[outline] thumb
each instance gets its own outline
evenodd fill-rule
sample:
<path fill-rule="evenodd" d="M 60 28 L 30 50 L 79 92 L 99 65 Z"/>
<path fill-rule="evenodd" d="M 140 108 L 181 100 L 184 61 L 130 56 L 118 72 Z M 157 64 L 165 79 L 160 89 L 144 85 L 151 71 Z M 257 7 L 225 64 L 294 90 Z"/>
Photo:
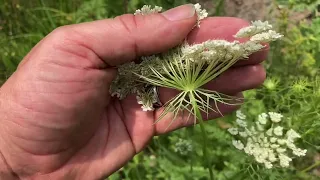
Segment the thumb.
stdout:
<path fill-rule="evenodd" d="M 73 52 L 82 53 L 74 50 L 74 45 L 87 49 L 96 54 L 98 58 L 107 64 L 107 65 L 114 66 L 133 60 L 137 57 L 159 53 L 167 50 L 177 45 L 182 42 L 193 28 L 197 20 L 195 8 L 192 4 L 188 4 L 174 8 L 163 13 L 159 13 L 142 16 L 143 15 L 130 15 L 130 14 L 119 16 L 113 19 L 102 20 L 98 21 L 67 26 L 62 27 L 57 29 L 46 38 L 51 42 L 45 44 L 56 47 L 60 45 L 60 49 L 64 49 L 68 52 Z"/>

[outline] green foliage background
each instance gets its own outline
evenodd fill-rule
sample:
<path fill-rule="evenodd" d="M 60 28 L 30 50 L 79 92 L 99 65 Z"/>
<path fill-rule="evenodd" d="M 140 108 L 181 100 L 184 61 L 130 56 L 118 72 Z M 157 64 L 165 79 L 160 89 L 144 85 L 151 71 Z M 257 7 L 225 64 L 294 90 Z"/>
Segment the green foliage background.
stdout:
<path fill-rule="evenodd" d="M 319 153 L 320 149 L 320 97 L 320 79 L 318 78 L 320 63 L 318 59 L 320 55 L 320 33 L 319 0 L 273 0 L 270 10 L 271 20 L 285 37 L 282 41 L 272 44 L 269 57 L 265 64 L 268 74 L 268 78 L 262 87 L 245 93 L 247 100 L 246 104 L 242 107 L 243 112 L 252 120 L 260 113 L 274 111 L 282 113 L 286 118 L 287 127 L 293 128 L 303 136 L 299 143 L 301 147 L 308 149 L 307 157 L 295 159 L 290 168 L 286 169 L 275 168 L 271 170 L 267 170 L 257 164 L 250 158 L 234 148 L 231 143 L 232 137 L 224 130 L 232 125 L 235 117 L 231 115 L 206 123 L 209 141 L 208 149 L 209 153 L 209 160 L 217 180 L 243 180 L 250 179 L 273 180 L 313 180 L 320 179 L 318 167 L 320 163 Z M 16 68 L 20 61 L 36 43 L 53 30 L 59 26 L 112 17 L 125 13 L 131 13 L 145 4 L 162 6 L 166 9 L 183 4 L 196 1 L 184 0 L 27 0 L 0 0 L 0 83 L 4 82 Z M 154 138 L 148 147 L 117 173 L 109 178 L 113 180 L 122 179 L 172 179 L 176 180 L 191 179 L 208 179 L 208 173 L 204 168 L 204 161 L 202 157 L 200 129 L 196 126 L 176 131 L 164 136 Z M 208 10 L 211 15 L 223 15 L 223 8 L 224 0 L 207 0 L 214 5 L 215 9 Z M 294 17 L 298 14 L 306 11 L 310 12 L 309 16 L 297 22 Z M 192 151 L 183 149 L 191 145 Z M 182 144 L 178 143 L 180 139 L 186 140 Z"/>

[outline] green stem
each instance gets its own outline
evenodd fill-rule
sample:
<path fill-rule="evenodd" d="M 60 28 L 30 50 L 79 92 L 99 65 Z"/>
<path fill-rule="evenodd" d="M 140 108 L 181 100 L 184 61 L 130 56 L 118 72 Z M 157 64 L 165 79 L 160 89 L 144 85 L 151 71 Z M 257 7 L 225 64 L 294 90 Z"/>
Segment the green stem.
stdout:
<path fill-rule="evenodd" d="M 190 163 L 190 173 L 192 176 L 193 172 L 193 158 L 191 158 Z"/>
<path fill-rule="evenodd" d="M 320 166 L 320 161 L 316 161 L 315 163 L 301 171 L 303 173 L 305 173 L 317 167 L 318 166 Z"/>
<path fill-rule="evenodd" d="M 137 167 L 134 167 L 138 180 L 142 180 L 138 167 L 138 165 L 135 166 Z"/>
<path fill-rule="evenodd" d="M 57 27 L 52 18 L 52 17 L 49 12 L 48 9 L 44 9 L 46 15 L 48 19 L 52 29 L 51 30 L 56 28 Z M 40 0 L 41 6 L 45 8 L 47 7 L 44 2 L 43 0 Z"/>
<path fill-rule="evenodd" d="M 203 119 L 200 111 L 195 97 L 193 93 L 195 92 L 191 91 L 189 93 L 190 100 L 192 103 L 194 110 L 195 115 L 196 117 L 199 121 L 200 126 L 201 130 L 201 134 L 203 139 L 203 156 L 205 163 L 205 164 L 209 171 L 210 176 L 210 180 L 214 180 L 214 178 L 211 163 L 208 156 L 207 148 L 207 144 L 208 140 L 207 139 L 207 135 L 204 124 L 204 120 Z"/>
<path fill-rule="evenodd" d="M 216 3 L 215 14 L 213 15 L 218 16 L 222 16 L 224 12 L 224 0 L 218 0 Z"/>

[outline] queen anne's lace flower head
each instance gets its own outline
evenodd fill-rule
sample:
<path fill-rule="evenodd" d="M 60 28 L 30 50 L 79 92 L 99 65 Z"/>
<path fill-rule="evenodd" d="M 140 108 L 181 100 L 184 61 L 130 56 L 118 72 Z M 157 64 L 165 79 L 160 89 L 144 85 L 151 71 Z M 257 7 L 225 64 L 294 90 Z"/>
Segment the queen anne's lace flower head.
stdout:
<path fill-rule="evenodd" d="M 178 68 L 191 68 L 190 64 L 194 67 L 200 65 L 203 71 L 207 67 L 211 67 L 212 73 L 214 73 L 210 78 L 218 77 L 224 71 L 240 60 L 247 59 L 251 54 L 260 50 L 265 47 L 265 46 L 260 43 L 274 41 L 282 36 L 272 31 L 272 27 L 268 22 L 254 21 L 251 25 L 240 30 L 235 36 L 238 38 L 247 37 L 251 40 L 243 43 L 237 40 L 231 42 L 224 40 L 209 40 L 199 44 L 194 44 L 190 45 L 186 42 L 166 52 L 141 58 L 139 63 L 130 62 L 119 66 L 118 69 L 118 75 L 112 83 L 110 89 L 110 94 L 121 99 L 125 98 L 129 94 L 136 93 L 138 103 L 142 105 L 142 109 L 146 111 L 150 111 L 154 110 L 152 103 L 154 102 L 155 94 L 150 92 L 149 91 L 150 86 L 156 86 L 151 81 L 145 80 L 156 75 L 162 76 L 171 68 L 164 69 L 167 65 L 173 61 L 178 62 L 179 64 Z M 134 15 L 145 15 L 162 12 L 162 8 L 157 6 L 153 7 L 149 5 L 145 5 L 141 9 L 136 11 Z M 202 20 L 208 16 L 207 10 L 201 9 L 201 4 L 196 4 L 194 5 L 198 18 L 198 26 Z M 239 122 L 243 127 L 246 124 L 242 122 L 245 117 L 242 113 L 238 115 Z M 270 114 L 272 121 L 279 121 L 280 117 Z M 257 131 L 261 130 L 261 126 L 257 126 Z M 261 119 L 261 124 L 263 124 L 263 119 Z M 186 67 L 188 63 L 190 67 Z"/>
<path fill-rule="evenodd" d="M 283 117 L 281 114 L 273 112 L 259 114 L 257 122 L 252 126 L 249 126 L 245 119 L 241 119 L 239 122 L 239 116 L 243 112 L 237 112 L 237 127 L 235 127 L 228 129 L 229 133 L 237 137 L 238 140 L 233 140 L 232 143 L 237 149 L 242 150 L 247 154 L 254 157 L 257 162 L 262 164 L 269 169 L 275 166 L 288 167 L 294 156 L 302 157 L 306 155 L 307 150 L 298 148 L 294 143 L 295 140 L 301 137 L 297 132 L 292 129 L 285 131 L 284 127 L 280 126 L 279 122 L 280 123 Z"/>

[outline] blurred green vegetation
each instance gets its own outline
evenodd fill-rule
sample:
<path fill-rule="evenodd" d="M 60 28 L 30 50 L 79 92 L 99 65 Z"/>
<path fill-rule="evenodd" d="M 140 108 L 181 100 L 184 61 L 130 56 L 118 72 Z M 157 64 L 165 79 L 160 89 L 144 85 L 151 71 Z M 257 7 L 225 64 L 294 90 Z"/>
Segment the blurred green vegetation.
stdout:
<path fill-rule="evenodd" d="M 317 169 L 319 164 L 320 138 L 318 134 L 320 130 L 320 80 L 319 76 L 320 34 L 319 0 L 271 0 L 270 18 L 279 31 L 285 35 L 284 40 L 271 44 L 269 59 L 264 64 L 268 73 L 268 78 L 262 87 L 245 93 L 247 101 L 241 110 L 253 120 L 256 115 L 263 112 L 274 111 L 281 113 L 287 118 L 287 126 L 297 130 L 303 137 L 300 143 L 301 147 L 308 149 L 307 157 L 294 160 L 293 165 L 287 169 L 276 168 L 271 170 L 267 170 L 257 164 L 251 159 L 234 148 L 231 143 L 232 137 L 224 130 L 233 124 L 235 115 L 230 115 L 208 123 L 206 125 L 210 142 L 208 146 L 210 160 L 216 180 L 244 180 L 248 179 L 275 180 L 314 180 L 319 179 L 320 170 Z M 33 46 L 54 29 L 59 26 L 113 17 L 125 13 L 130 13 L 146 4 L 162 6 L 166 9 L 183 4 L 197 2 L 190 0 L 0 0 L 0 83 L 4 82 L 16 68 L 20 61 L 30 50 Z M 138 155 L 125 167 L 111 177 L 112 180 L 125 179 L 148 179 L 152 180 L 157 179 L 191 180 L 198 179 L 204 180 L 208 178 L 208 173 L 203 167 L 205 162 L 202 157 L 200 129 L 196 127 L 186 128 L 154 139 L 146 149 Z M 207 0 L 206 3 L 212 4 L 214 8 L 209 11 L 211 15 L 223 15 L 224 10 L 223 5 L 225 0 Z M 295 18 L 302 14 L 308 14 L 299 20 Z M 185 147 L 192 146 L 191 150 Z"/>

